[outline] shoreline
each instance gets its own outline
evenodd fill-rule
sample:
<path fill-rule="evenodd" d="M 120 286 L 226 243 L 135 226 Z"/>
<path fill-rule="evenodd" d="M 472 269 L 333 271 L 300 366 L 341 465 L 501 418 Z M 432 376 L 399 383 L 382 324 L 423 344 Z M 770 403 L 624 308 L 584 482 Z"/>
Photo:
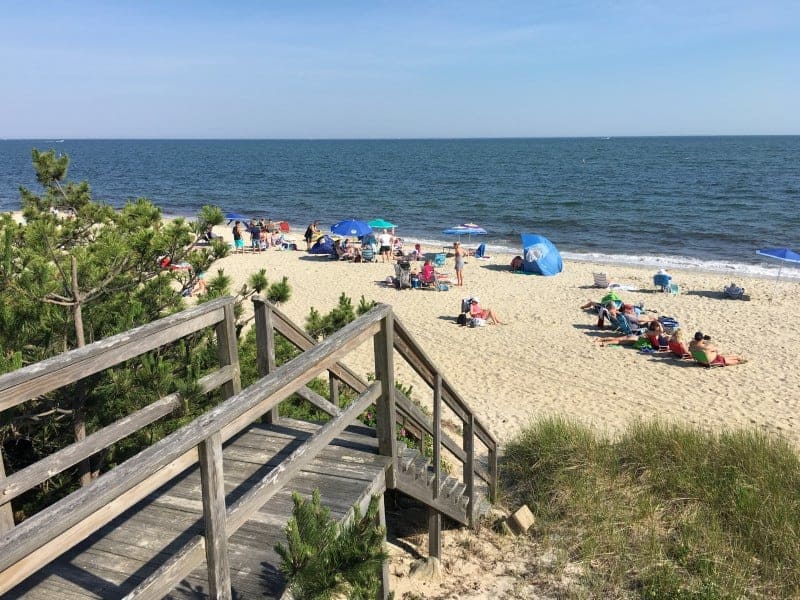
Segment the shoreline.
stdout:
<path fill-rule="evenodd" d="M 753 260 L 749 262 L 730 262 L 719 259 L 708 260 L 682 255 L 649 255 L 590 253 L 573 252 L 560 250 L 563 259 L 572 262 L 592 264 L 601 269 L 608 267 L 633 267 L 650 268 L 655 271 L 662 267 L 671 270 L 689 270 L 729 276 L 734 280 L 744 278 L 780 279 L 800 282 L 800 267 L 795 268 L 789 263 L 780 264 L 782 261 L 757 258 L 753 248 Z M 486 243 L 487 254 L 509 255 L 508 263 L 516 254 L 522 254 L 521 242 L 517 247 L 502 243 L 491 243 L 492 236 L 475 236 L 469 241 L 461 240 L 464 245 L 474 249 L 481 243 Z M 412 246 L 416 243 L 420 243 L 425 247 L 433 248 L 449 246 L 458 239 L 455 235 L 444 238 L 427 238 L 402 235 L 402 228 L 398 228 L 398 237 L 402 237 L 406 244 Z M 162 217 L 166 220 L 181 218 L 191 221 L 198 215 L 167 214 L 162 211 Z M 302 230 L 294 225 L 292 231 L 295 238 L 302 239 Z M 9 211 L 17 221 L 21 221 L 21 210 Z M 231 228 L 224 224 L 216 227 L 223 231 Z"/>

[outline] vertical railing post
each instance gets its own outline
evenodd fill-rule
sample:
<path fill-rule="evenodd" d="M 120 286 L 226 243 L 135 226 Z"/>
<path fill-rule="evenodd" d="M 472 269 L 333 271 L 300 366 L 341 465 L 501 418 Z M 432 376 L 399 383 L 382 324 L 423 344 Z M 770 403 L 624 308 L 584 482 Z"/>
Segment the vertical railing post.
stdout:
<path fill-rule="evenodd" d="M 390 587 L 389 564 L 388 558 L 383 561 L 381 568 L 381 579 L 378 592 L 379 599 L 385 600 L 390 597 Z M 387 544 L 386 537 L 386 530 L 385 495 L 381 493 L 378 515 L 378 525 L 383 528 L 384 533 L 383 542 L 384 551 L 386 549 Z"/>
<path fill-rule="evenodd" d="M 496 503 L 497 499 L 498 477 L 498 449 L 496 445 L 494 445 L 488 449 L 489 471 L 490 476 L 489 489 L 489 495 L 492 503 Z"/>
<path fill-rule="evenodd" d="M 436 372 L 434 381 L 433 414 L 433 455 L 432 459 L 434 468 L 433 499 L 438 499 L 440 491 L 441 463 L 441 412 L 442 378 L 440 373 Z M 441 559 L 441 513 L 433 507 L 428 507 L 429 555 L 438 559 Z"/>
<path fill-rule="evenodd" d="M 333 406 L 339 407 L 339 381 L 337 377 L 331 372 L 329 372 L 329 391 L 330 401 Z"/>
<path fill-rule="evenodd" d="M 209 588 L 209 596 L 214 599 L 227 600 L 231 599 L 231 591 L 230 568 L 227 543 L 226 510 L 223 468 L 222 441 L 221 433 L 217 430 L 199 445 L 198 450 L 201 475 L 202 500 L 205 528 L 206 554 Z"/>
<path fill-rule="evenodd" d="M 257 359 L 257 365 L 259 377 L 264 377 L 276 369 L 273 315 L 270 304 L 256 295 L 253 299 L 256 335 Z M 277 405 L 264 415 L 262 421 L 267 424 L 276 423 L 279 417 L 279 409 Z"/>
<path fill-rule="evenodd" d="M 0 534 L 14 528 L 13 511 L 11 502 L 5 502 L 0 508 Z M 2 449 L 0 447 L 0 481 L 5 479 L 4 461 Z"/>
<path fill-rule="evenodd" d="M 476 504 L 475 506 L 474 481 L 474 415 L 469 413 L 464 424 L 463 439 L 463 447 L 466 457 L 463 469 L 463 477 L 466 487 L 465 491 L 469 499 L 468 512 L 470 526 L 474 527 Z"/>
<path fill-rule="evenodd" d="M 230 365 L 233 369 L 233 374 L 232 379 L 224 383 L 221 388 L 222 398 L 226 399 L 238 393 L 241 389 L 240 364 L 239 366 L 238 348 L 235 327 L 235 317 L 233 304 L 229 303 L 224 306 L 224 319 L 216 325 L 217 347 L 218 359 L 221 366 L 226 366 Z"/>
<path fill-rule="evenodd" d="M 392 457 L 392 462 L 387 472 L 387 488 L 392 489 L 396 488 L 395 475 L 395 463 L 397 456 L 397 443 L 395 431 L 396 411 L 394 392 L 393 343 L 393 315 L 390 311 L 382 320 L 380 331 L 373 337 L 376 380 L 381 382 L 381 395 L 377 402 L 376 409 L 376 423 L 379 454 Z"/>

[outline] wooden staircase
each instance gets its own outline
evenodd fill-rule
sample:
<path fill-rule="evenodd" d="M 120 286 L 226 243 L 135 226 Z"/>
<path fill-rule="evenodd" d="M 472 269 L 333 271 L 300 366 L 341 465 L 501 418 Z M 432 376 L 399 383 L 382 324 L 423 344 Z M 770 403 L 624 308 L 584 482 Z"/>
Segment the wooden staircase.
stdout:
<path fill-rule="evenodd" d="M 209 328 L 217 339 L 219 366 L 198 379 L 199 390 L 220 393 L 223 401 L 208 412 L 49 507 L 16 525 L 12 518 L 12 502 L 28 490 L 180 408 L 183 399 L 175 392 L 8 476 L 0 460 L 0 596 L 50 598 L 55 588 L 74 598 L 143 598 L 182 597 L 180 584 L 196 581 L 210 598 L 230 598 L 241 589 L 262 597 L 280 597 L 280 579 L 272 576 L 270 583 L 253 571 L 271 560 L 265 556 L 249 567 L 240 560 L 257 557 L 259 548 L 248 549 L 254 526 L 285 524 L 288 493 L 295 488 L 306 491 L 313 473 L 325 476 L 325 467 L 315 466 L 331 460 L 331 447 L 362 452 L 362 458 L 346 458 L 372 471 L 345 470 L 351 479 L 341 481 L 339 515 L 348 504 L 368 502 L 368 496 L 393 488 L 429 506 L 429 554 L 441 556 L 441 515 L 463 525 L 474 525 L 496 496 L 498 443 L 386 305 L 380 305 L 320 343 L 315 341 L 266 300 L 255 297 L 254 306 L 260 380 L 241 390 L 233 298 L 221 298 L 0 377 L 0 412 Z M 286 431 L 285 420 L 280 418 L 279 403 L 292 396 L 301 398 L 330 415 L 330 419 L 302 439 L 287 441 L 289 450 L 248 459 L 253 471 L 244 478 L 238 444 L 261 431 Z M 169 501 L 161 493 L 189 470 L 194 469 L 194 483 L 181 495 L 187 530 L 178 530 L 177 519 L 162 519 L 135 544 L 118 523 L 145 516 L 136 512 L 145 500 L 157 504 Z M 395 388 L 394 357 L 405 360 L 431 390 L 432 415 Z M 340 362 L 348 352 L 373 339 L 376 381 L 368 384 Z M 275 335 L 282 335 L 304 353 L 278 368 L 275 362 Z M 430 457 L 396 439 L 399 425 L 415 433 L 420 447 L 430 449 Z M 328 373 L 330 398 L 321 397 L 307 386 L 321 372 Z M 122 537 L 134 554 L 119 562 L 120 550 L 104 540 Z M 169 539 L 177 540 L 150 557 L 139 555 L 142 548 Z M 375 411 L 377 423 L 373 431 L 357 422 L 366 409 Z M 443 416 L 459 425 L 460 441 L 442 431 Z M 354 391 L 356 397 L 346 407 L 338 404 L 342 385 Z M 104 582 L 103 594 L 81 581 Z M 383 566 L 384 595 L 388 594 L 388 569 Z"/>

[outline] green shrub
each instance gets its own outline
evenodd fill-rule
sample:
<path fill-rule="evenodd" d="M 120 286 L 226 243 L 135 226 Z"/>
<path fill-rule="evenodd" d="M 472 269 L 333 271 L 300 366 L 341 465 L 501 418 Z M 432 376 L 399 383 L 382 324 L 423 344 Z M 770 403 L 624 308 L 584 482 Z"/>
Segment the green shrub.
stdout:
<path fill-rule="evenodd" d="M 281 569 L 287 577 L 292 594 L 298 600 L 308 599 L 323 600 L 342 593 L 353 599 L 371 599 L 376 597 L 380 583 L 379 576 L 383 562 L 389 557 L 384 549 L 385 529 L 377 524 L 377 517 L 380 505 L 380 496 L 372 496 L 366 515 L 362 517 L 357 505 L 353 506 L 354 517 L 340 528 L 331 518 L 329 509 L 321 505 L 319 490 L 314 490 L 310 503 L 295 492 L 292 496 L 294 504 L 293 515 L 286 527 L 287 546 L 278 543 L 274 548 L 281 558 Z"/>

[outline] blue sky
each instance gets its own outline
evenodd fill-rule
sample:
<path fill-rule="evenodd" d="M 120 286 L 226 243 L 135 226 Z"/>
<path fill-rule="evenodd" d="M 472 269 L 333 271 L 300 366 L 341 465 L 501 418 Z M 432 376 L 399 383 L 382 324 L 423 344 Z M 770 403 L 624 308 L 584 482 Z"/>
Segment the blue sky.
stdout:
<path fill-rule="evenodd" d="M 800 1 L 595 1 L 545 0 L 469 2 L 363 1 L 62 1 L 38 2 L 3 0 L 0 13 L 0 138 L 363 138 L 778 134 L 800 134 Z"/>

